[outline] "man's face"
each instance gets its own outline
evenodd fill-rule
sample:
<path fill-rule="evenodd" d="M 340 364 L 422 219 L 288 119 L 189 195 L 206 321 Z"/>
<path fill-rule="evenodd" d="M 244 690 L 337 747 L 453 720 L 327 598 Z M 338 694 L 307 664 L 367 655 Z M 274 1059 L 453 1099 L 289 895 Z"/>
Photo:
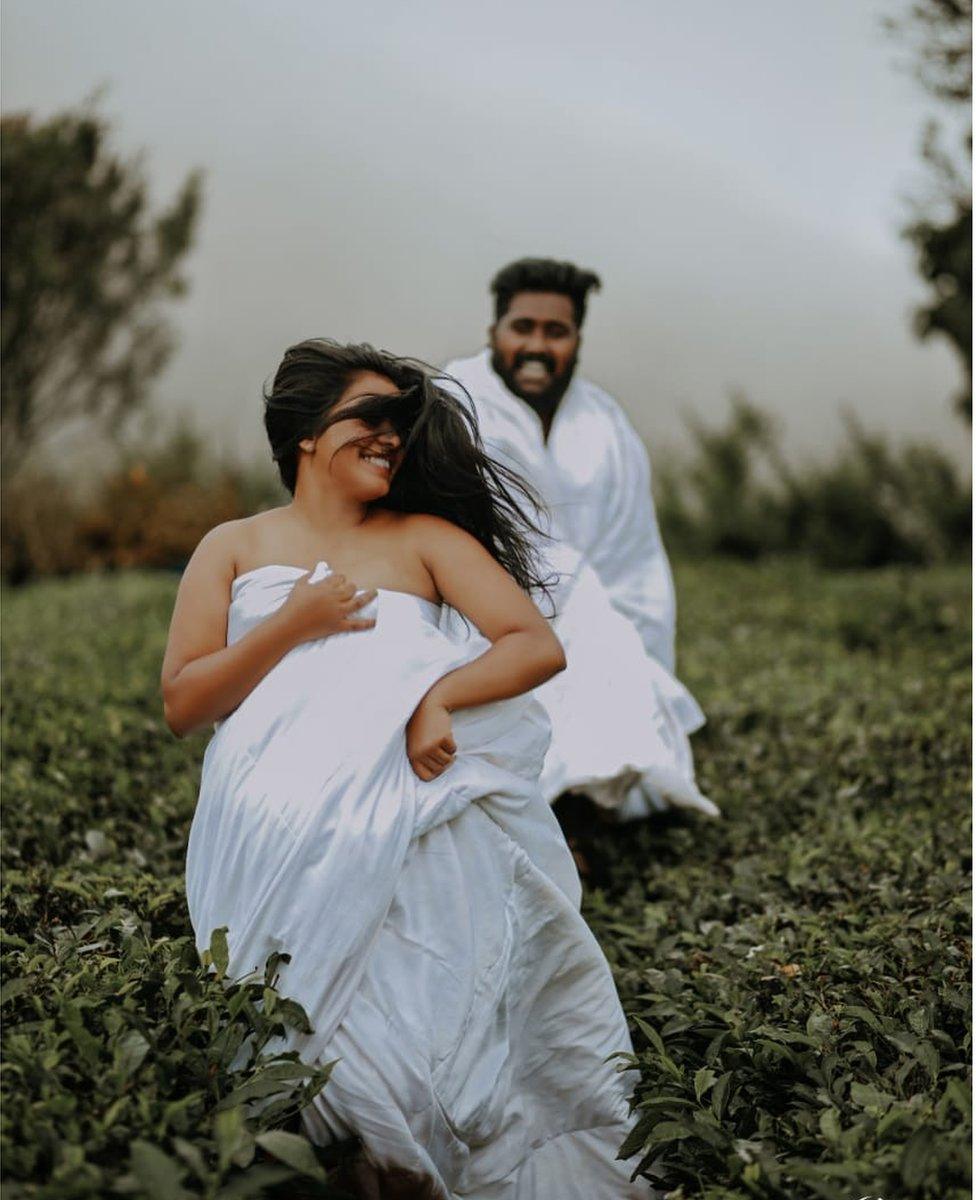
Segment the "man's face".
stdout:
<path fill-rule="evenodd" d="M 493 367 L 510 391 L 529 402 L 549 406 L 555 405 L 568 388 L 576 363 L 581 339 L 571 299 L 563 294 L 543 292 L 520 292 L 514 296 L 507 311 L 489 331 Z"/>

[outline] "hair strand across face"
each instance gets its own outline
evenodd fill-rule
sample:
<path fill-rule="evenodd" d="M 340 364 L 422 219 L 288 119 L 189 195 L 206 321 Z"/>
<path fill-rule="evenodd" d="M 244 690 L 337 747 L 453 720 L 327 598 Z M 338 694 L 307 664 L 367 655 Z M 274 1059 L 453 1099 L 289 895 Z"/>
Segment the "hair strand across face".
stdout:
<path fill-rule="evenodd" d="M 524 479 L 485 453 L 472 411 L 436 381 L 449 379 L 418 360 L 397 357 L 368 345 L 342 345 L 327 339 L 310 339 L 288 348 L 265 397 L 264 421 L 272 452 L 285 488 L 295 493 L 301 441 L 319 437 L 328 426 L 354 418 L 379 429 L 389 422 L 401 439 L 400 464 L 385 496 L 370 503 L 395 511 L 434 515 L 450 521 L 475 537 L 522 588 L 549 594 L 552 578 L 544 578 L 530 535 L 546 536 L 527 510 L 539 515 L 543 503 Z M 335 406 L 357 375 L 368 372 L 384 375 L 399 389 L 396 394 L 366 395 L 334 412 Z M 365 444 L 376 437 L 371 434 L 349 440 Z"/>

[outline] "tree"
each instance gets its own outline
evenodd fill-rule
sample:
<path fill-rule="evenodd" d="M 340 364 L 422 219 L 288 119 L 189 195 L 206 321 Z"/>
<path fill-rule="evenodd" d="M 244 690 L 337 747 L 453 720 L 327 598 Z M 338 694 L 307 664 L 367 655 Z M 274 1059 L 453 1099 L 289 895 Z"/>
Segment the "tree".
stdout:
<path fill-rule="evenodd" d="M 113 429 L 144 400 L 149 384 L 165 364 L 174 346 L 169 326 L 160 311 L 160 302 L 183 294 L 186 286 L 177 268 L 190 246 L 200 205 L 200 176 L 193 172 L 184 183 L 171 207 L 152 215 L 140 162 L 124 161 L 108 149 L 108 125 L 88 108 L 37 122 L 28 114 L 9 115 L 0 121 L 0 182 L 4 219 L 4 252 L 0 270 L 0 365 L 3 386 L 0 413 L 5 468 L 15 470 L 34 447 L 55 430 L 82 416 Z"/>
<path fill-rule="evenodd" d="M 938 333 L 947 338 L 962 360 L 966 385 L 956 398 L 956 407 L 968 420 L 972 420 L 972 204 L 970 187 L 972 138 L 971 122 L 960 138 L 959 155 L 945 151 L 939 122 L 928 122 L 922 142 L 922 155 L 931 166 L 937 194 L 927 213 L 918 216 L 903 232 L 915 246 L 919 270 L 932 292 L 929 300 L 916 309 L 915 328 L 922 338 Z M 972 94 L 972 0 L 916 0 L 901 20 L 889 22 L 889 26 L 913 44 L 916 76 L 930 94 L 949 107 L 969 116 Z"/>

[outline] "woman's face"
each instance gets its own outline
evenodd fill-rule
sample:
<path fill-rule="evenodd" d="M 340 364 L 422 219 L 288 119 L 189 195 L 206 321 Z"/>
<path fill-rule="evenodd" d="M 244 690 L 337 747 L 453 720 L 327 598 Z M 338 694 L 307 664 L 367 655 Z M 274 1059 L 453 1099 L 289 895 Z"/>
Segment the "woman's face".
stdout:
<path fill-rule="evenodd" d="M 376 424 L 368 424 L 362 419 L 351 417 L 331 425 L 316 439 L 301 442 L 306 466 L 311 469 L 322 483 L 364 503 L 383 497 L 388 493 L 391 481 L 402 460 L 402 445 L 400 436 L 387 418 Z M 368 396 L 399 394 L 399 388 L 386 376 L 370 371 L 363 371 L 354 377 L 332 410 L 333 417 Z"/>

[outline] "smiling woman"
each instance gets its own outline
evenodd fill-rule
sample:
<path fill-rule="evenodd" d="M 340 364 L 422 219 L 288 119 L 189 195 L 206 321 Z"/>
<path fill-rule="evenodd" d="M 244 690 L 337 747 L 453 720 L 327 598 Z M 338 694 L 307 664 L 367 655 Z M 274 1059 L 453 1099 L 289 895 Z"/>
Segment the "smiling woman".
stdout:
<path fill-rule="evenodd" d="M 258 970 L 274 951 L 290 953 L 280 986 L 308 1012 L 313 1027 L 292 1045 L 309 1064 L 339 1060 L 326 1088 L 303 1114 L 308 1133 L 321 1143 L 358 1135 L 364 1148 L 355 1183 L 361 1196 L 535 1200 L 545 1194 L 569 1200 L 647 1196 L 615 1156 L 628 1130 L 627 1080 L 608 1059 L 632 1046 L 607 964 L 579 913 L 580 883 L 558 824 L 538 785 L 550 732 L 541 704 L 527 693 L 565 668 L 563 649 L 527 591 L 542 588 L 522 507 L 533 496 L 516 475 L 484 455 L 472 419 L 422 365 L 373 350 L 314 341 L 290 348 L 266 397 L 266 428 L 291 504 L 213 530 L 198 547 L 180 584 L 162 674 L 166 719 L 177 734 L 218 722 L 206 754 L 187 856 L 187 899 L 198 947 L 206 950 L 214 930 L 226 927 L 232 978 Z M 452 637 L 441 618 L 453 609 L 469 619 L 481 636 Z"/>

